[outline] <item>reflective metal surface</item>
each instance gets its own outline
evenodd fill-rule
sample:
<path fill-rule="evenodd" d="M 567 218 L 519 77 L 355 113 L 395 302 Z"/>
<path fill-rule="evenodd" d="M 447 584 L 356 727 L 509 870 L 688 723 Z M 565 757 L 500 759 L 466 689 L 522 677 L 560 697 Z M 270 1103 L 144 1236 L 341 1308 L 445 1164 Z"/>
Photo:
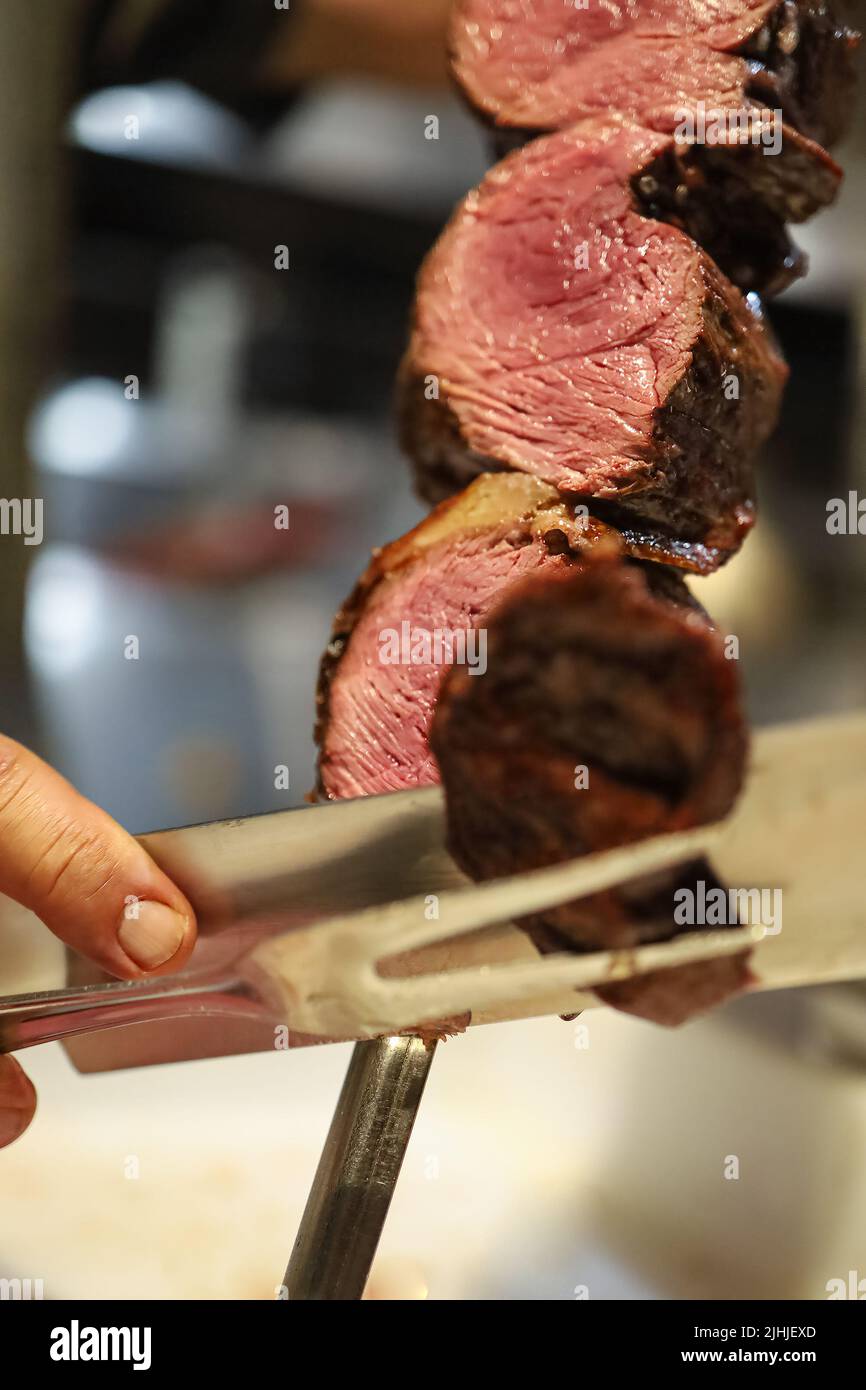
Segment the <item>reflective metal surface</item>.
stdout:
<path fill-rule="evenodd" d="M 703 836 L 718 874 L 735 892 L 777 903 L 767 921 L 751 917 L 755 987 L 766 989 L 862 977 L 866 963 L 866 929 L 857 857 L 866 805 L 866 719 L 851 717 L 767 729 L 756 739 L 748 787 L 733 815 L 724 823 L 493 884 L 447 892 L 456 875 L 442 844 L 441 794 L 434 789 L 152 835 L 147 848 L 187 892 L 200 913 L 204 932 L 188 969 L 159 988 L 110 985 L 101 1001 L 88 992 L 6 1000 L 3 1047 L 26 1046 L 40 1040 L 39 1017 L 54 1037 L 82 1031 L 88 1011 L 104 1009 L 89 1025 L 119 1027 L 128 1007 L 134 1056 L 111 1040 L 91 1051 L 83 1066 L 94 1069 L 274 1047 L 274 1020 L 289 1022 L 292 1045 L 323 1039 L 373 1037 L 469 1011 L 473 1023 L 537 1014 L 572 1012 L 594 1001 L 573 991 L 649 968 L 682 963 L 684 951 L 717 954 L 712 933 L 703 930 L 609 960 L 602 954 L 540 960 L 525 935 L 509 924 L 516 917 L 678 861 Z M 217 1019 L 204 1053 L 194 1029 L 227 1007 L 233 1018 Z M 172 1027 L 152 1028 L 144 1019 L 171 1018 Z M 435 918 L 425 911 L 432 893 L 437 900 Z M 376 968 L 399 957 L 400 969 Z M 73 1060 L 82 1042 L 68 1044 Z"/>
<path fill-rule="evenodd" d="M 417 1038 L 392 1037 L 356 1044 L 285 1275 L 284 1293 L 289 1300 L 358 1300 L 363 1294 L 432 1062 L 435 1045 Z"/>
<path fill-rule="evenodd" d="M 464 881 L 443 848 L 443 795 L 438 787 L 327 804 L 151 834 L 140 837 L 149 853 L 194 902 L 203 930 L 275 918 L 287 927 L 349 910 L 396 901 L 430 882 L 432 891 Z"/>

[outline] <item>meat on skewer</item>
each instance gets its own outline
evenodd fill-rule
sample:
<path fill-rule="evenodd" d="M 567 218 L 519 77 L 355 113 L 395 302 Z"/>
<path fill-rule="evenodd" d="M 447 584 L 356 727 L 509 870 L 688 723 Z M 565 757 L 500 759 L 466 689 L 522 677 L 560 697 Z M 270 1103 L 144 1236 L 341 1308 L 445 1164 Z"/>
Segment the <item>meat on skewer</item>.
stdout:
<path fill-rule="evenodd" d="M 614 554 L 597 552 L 577 571 L 534 577 L 513 588 L 488 618 L 486 672 L 473 676 L 455 665 L 444 681 L 430 732 L 446 795 L 449 847 L 458 864 L 475 880 L 497 878 L 720 819 L 732 808 L 743 781 L 748 743 L 735 661 L 726 659 L 724 641 L 675 574 L 663 566 L 625 563 Z M 699 862 L 547 911 L 521 922 L 541 950 L 601 950 L 667 939 L 677 933 L 674 890 L 719 886 L 708 864 Z M 606 1002 L 659 1023 L 677 1024 L 746 986 L 749 978 L 746 955 L 687 966 L 608 986 L 598 992 Z"/>
<path fill-rule="evenodd" d="M 415 463 L 419 492 L 432 501 L 458 489 L 481 470 L 510 468 L 525 471 L 587 503 L 624 530 L 638 552 L 709 571 L 737 549 L 754 519 L 754 454 L 774 426 L 786 371 L 772 338 L 743 296 L 685 232 L 641 213 L 631 187 L 673 145 L 669 138 L 622 122 L 606 121 L 548 136 L 509 156 L 463 201 L 420 272 L 410 343 L 401 369 L 400 412 L 403 443 Z"/>
<path fill-rule="evenodd" d="M 732 109 L 754 104 L 781 109 L 789 126 L 825 146 L 838 141 L 850 120 L 854 79 L 852 55 L 858 37 L 845 23 L 846 6 L 835 0 L 640 0 L 639 4 L 581 4 L 566 0 L 455 0 L 449 34 L 453 73 L 471 105 L 501 136 L 522 139 L 573 124 L 585 118 L 617 110 L 654 129 L 672 131 L 682 108 Z"/>
<path fill-rule="evenodd" d="M 709 572 L 735 551 L 754 521 L 754 453 L 773 428 L 786 373 L 755 292 L 775 293 L 803 270 L 785 230 L 833 200 L 841 173 L 819 144 L 839 138 L 850 108 L 852 34 L 833 0 L 652 0 L 637 6 L 578 6 L 559 0 L 457 0 L 451 32 L 454 75 L 503 148 L 518 146 L 461 204 L 421 270 L 411 338 L 400 374 L 400 427 L 423 497 L 441 504 L 407 536 L 378 552 L 336 621 L 318 687 L 319 793 L 338 798 L 444 781 L 451 849 L 468 874 L 483 880 L 719 819 L 731 809 L 743 780 L 748 742 L 735 665 L 674 567 Z M 591 950 L 668 939 L 683 928 L 673 911 L 674 888 L 716 886 L 709 864 L 698 862 L 523 921 L 539 949 Z M 597 992 L 608 1004 L 658 1022 L 676 1024 L 748 986 L 748 953 L 608 985 Z M 746 139 L 707 141 L 677 129 L 683 110 L 746 111 Z"/>
<path fill-rule="evenodd" d="M 489 610 L 515 584 L 531 574 L 565 572 L 580 564 L 585 554 L 600 547 L 618 554 L 623 547 L 616 531 L 593 519 L 575 518 L 555 490 L 525 475 L 482 475 L 459 496 L 440 505 L 408 535 L 379 550 L 335 620 L 331 640 L 322 663 L 318 694 L 319 794 L 332 798 L 366 795 L 437 783 L 439 779 L 428 741 L 429 724 L 442 679 L 460 650 L 483 663 L 484 649 L 473 644 Z"/>

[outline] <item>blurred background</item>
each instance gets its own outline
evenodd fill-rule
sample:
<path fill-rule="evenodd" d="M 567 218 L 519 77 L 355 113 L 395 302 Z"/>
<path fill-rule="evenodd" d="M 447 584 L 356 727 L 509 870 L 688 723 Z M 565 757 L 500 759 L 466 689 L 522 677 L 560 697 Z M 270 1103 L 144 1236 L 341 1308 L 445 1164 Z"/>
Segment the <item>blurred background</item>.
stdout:
<path fill-rule="evenodd" d="M 133 832 L 302 804 L 312 783 L 315 674 L 333 614 L 375 546 L 422 517 L 392 435 L 391 397 L 418 264 L 455 203 L 491 162 L 486 139 L 449 88 L 444 53 L 445 0 L 243 0 L 65 0 L 47 20 L 32 0 L 3 0 L 0 36 L 0 497 L 44 499 L 42 544 L 0 535 L 0 729 L 32 745 Z M 478 1029 L 440 1049 L 371 1285 L 373 1298 L 521 1298 L 824 1297 L 828 1279 L 866 1276 L 866 994 L 855 985 L 752 998 L 671 1035 L 601 1009 L 570 1025 L 555 1019 Z M 53 1045 L 29 1055 L 41 1110 L 29 1133 L 0 1157 L 0 1277 L 44 1278 L 46 1297 L 270 1297 L 280 1280 L 347 1059 L 346 1047 L 208 1060 L 86 1077 Z M 848 175 L 839 206 L 798 233 L 813 269 L 771 312 L 793 370 L 783 420 L 762 472 L 761 523 L 736 561 L 694 588 L 726 632 L 737 632 L 750 710 L 757 725 L 860 706 L 866 696 L 866 541 L 827 533 L 827 500 L 866 490 L 866 251 L 866 141 L 863 120 L 839 157 Z M 65 968 L 58 943 L 0 916 L 0 992 L 59 984 Z M 274 531 L 274 506 L 288 507 L 289 529 Z"/>

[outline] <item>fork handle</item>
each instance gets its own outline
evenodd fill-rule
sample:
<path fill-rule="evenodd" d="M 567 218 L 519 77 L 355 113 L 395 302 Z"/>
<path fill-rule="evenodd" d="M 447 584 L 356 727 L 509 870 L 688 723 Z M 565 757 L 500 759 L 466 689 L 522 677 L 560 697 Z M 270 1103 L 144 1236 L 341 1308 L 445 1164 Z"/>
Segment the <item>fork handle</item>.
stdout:
<path fill-rule="evenodd" d="M 141 1023 L 193 1016 L 197 1014 L 258 1014 L 242 982 L 221 980 L 195 983 L 180 983 L 168 977 L 145 982 L 135 981 L 68 988 L 7 997 L 0 1006 L 0 1055 L 78 1034 Z"/>

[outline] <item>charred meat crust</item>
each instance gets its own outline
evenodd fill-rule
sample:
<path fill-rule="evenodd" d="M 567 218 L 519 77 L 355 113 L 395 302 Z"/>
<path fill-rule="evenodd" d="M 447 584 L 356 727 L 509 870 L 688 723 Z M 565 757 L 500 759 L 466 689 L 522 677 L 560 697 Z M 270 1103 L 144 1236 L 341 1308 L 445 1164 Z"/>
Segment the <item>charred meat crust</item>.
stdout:
<path fill-rule="evenodd" d="M 625 517 L 634 512 L 637 524 L 654 524 L 655 530 L 686 541 L 693 539 L 713 556 L 726 557 L 735 552 L 755 521 L 755 453 L 777 422 L 786 370 L 741 297 L 732 289 L 708 257 L 702 267 L 707 293 L 703 308 L 703 330 L 695 344 L 689 369 L 659 412 L 651 453 L 647 460 L 650 471 L 646 488 L 632 498 L 620 494 L 616 499 Z"/>
<path fill-rule="evenodd" d="M 494 878 L 722 818 L 735 802 L 744 774 L 747 744 L 734 663 L 726 661 L 721 639 L 677 576 L 665 568 L 592 554 L 578 572 L 553 579 L 527 580 L 488 619 L 488 669 L 479 677 L 453 667 L 444 684 L 430 734 L 446 794 L 449 846 L 457 862 L 476 881 Z M 717 883 L 709 865 L 699 862 L 524 919 L 520 923 L 542 951 L 626 947 L 675 936 L 672 890 L 700 880 Z M 676 1022 L 749 982 L 745 957 L 688 968 L 689 996 L 655 978 L 604 987 L 606 1001 L 661 1022 Z M 584 766 L 589 786 L 576 788 L 575 771 Z"/>
<path fill-rule="evenodd" d="M 718 959 L 705 963 L 695 963 L 654 972 L 599 988 L 595 992 L 603 1002 L 621 1011 L 670 1027 L 676 1027 L 734 997 L 754 984 L 754 978 L 750 970 L 748 952 Z"/>
<path fill-rule="evenodd" d="M 737 50 L 748 60 L 748 75 L 745 85 L 745 94 L 760 104 L 779 106 L 790 124 L 821 145 L 831 146 L 843 137 L 850 123 L 856 72 L 852 56 L 861 36 L 846 23 L 842 5 L 824 0 L 782 0 L 763 25 Z"/>
<path fill-rule="evenodd" d="M 704 248 L 728 278 L 741 289 L 769 296 L 779 293 L 807 272 L 808 262 L 788 235 L 787 222 L 801 223 L 835 201 L 842 175 L 841 169 L 822 148 L 785 127 L 779 154 L 768 159 L 758 144 L 723 146 L 673 144 L 632 181 L 636 201 L 647 216 L 679 227 Z"/>

